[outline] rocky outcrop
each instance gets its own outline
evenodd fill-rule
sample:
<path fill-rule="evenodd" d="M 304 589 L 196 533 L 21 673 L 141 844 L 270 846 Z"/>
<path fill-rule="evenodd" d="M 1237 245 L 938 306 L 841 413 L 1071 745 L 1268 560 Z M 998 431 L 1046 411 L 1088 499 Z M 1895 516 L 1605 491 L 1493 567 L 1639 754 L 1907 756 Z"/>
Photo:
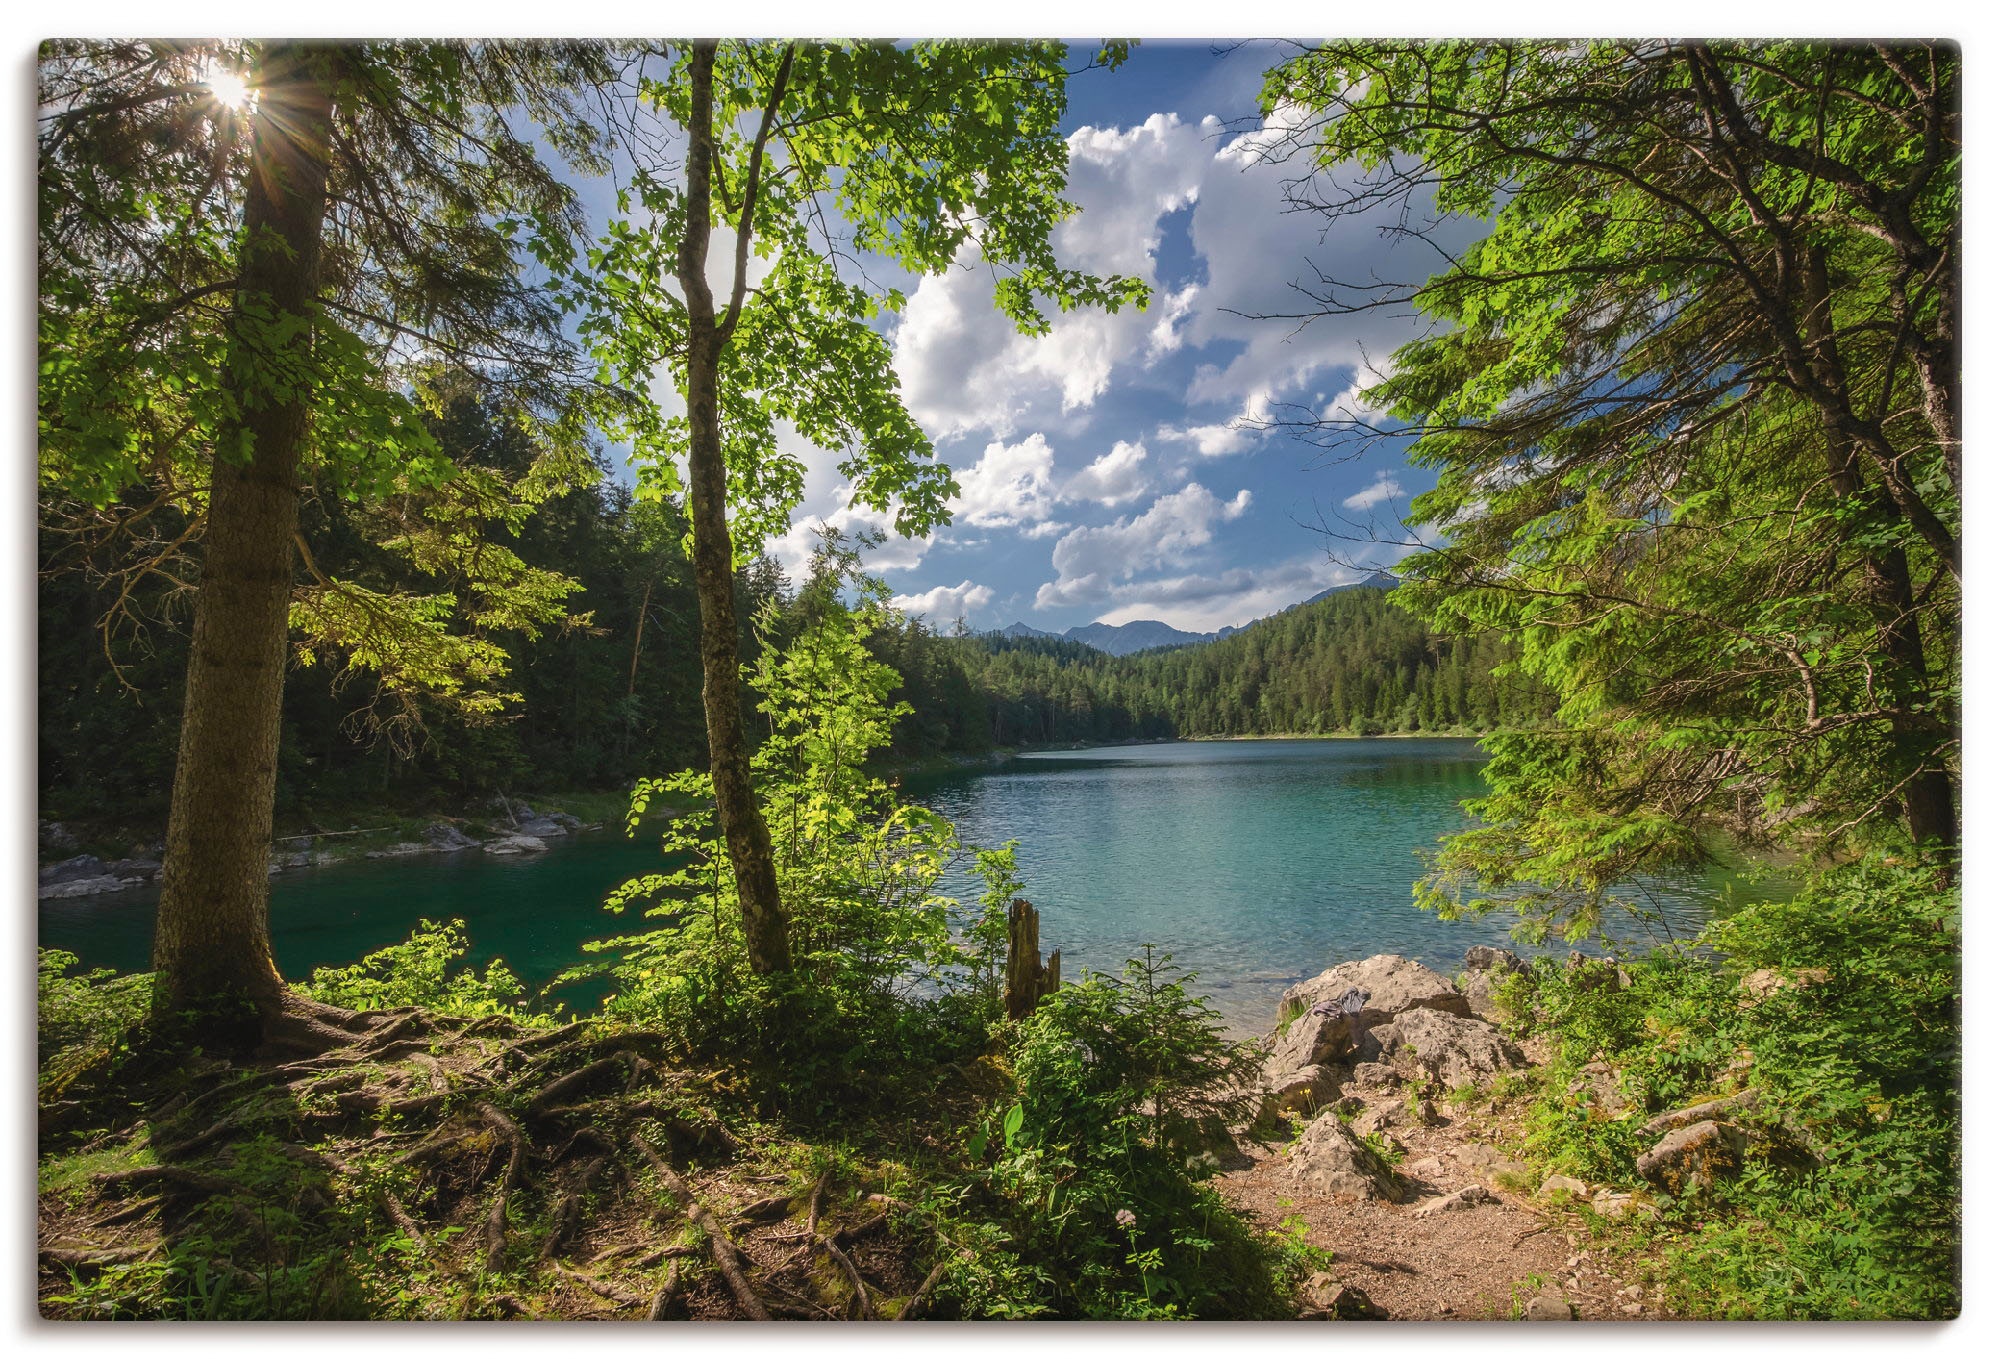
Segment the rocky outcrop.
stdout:
<path fill-rule="evenodd" d="M 1301 1292 L 1312 1306 L 1306 1316 L 1335 1320 L 1373 1320 L 1386 1319 L 1387 1313 L 1372 1301 L 1362 1289 L 1323 1270 L 1309 1276 Z"/>
<path fill-rule="evenodd" d="M 397 842 L 377 849 L 365 852 L 364 857 L 368 859 L 382 859 L 408 857 L 431 852 L 431 847 L 424 843 L 412 842 Z"/>
<path fill-rule="evenodd" d="M 502 856 L 510 856 L 545 852 L 548 847 L 542 839 L 524 834 L 506 836 L 489 842 L 484 845 L 485 852 L 491 855 Z"/>
<path fill-rule="evenodd" d="M 1718 1180 L 1735 1176 L 1741 1169 L 1749 1137 L 1741 1127 L 1712 1120 L 1704 1120 L 1675 1129 L 1637 1159 L 1636 1167 L 1641 1177 L 1663 1191 L 1676 1195 L 1713 1186 Z"/>
<path fill-rule="evenodd" d="M 1404 1180 L 1355 1134 L 1335 1111 L 1328 1110 L 1311 1123 L 1290 1150 L 1288 1175 L 1300 1188 L 1315 1194 L 1403 1202 L 1409 1190 Z"/>
<path fill-rule="evenodd" d="M 1527 970 L 1527 964 L 1516 955 L 1506 950 L 1484 945 L 1475 945 L 1467 950 L 1464 959 L 1464 978 L 1462 990 L 1470 1010 L 1476 1016 L 1490 1021 L 1501 1016 L 1497 993 L 1508 977 Z"/>
<path fill-rule="evenodd" d="M 1370 1029 L 1361 1051 L 1389 1064 L 1406 1081 L 1443 1090 L 1483 1083 L 1501 1072 L 1519 1069 L 1527 1064 L 1522 1054 L 1498 1029 L 1485 1021 L 1461 1017 L 1436 1009 L 1422 1008 L 1407 1010 L 1389 1023 Z"/>
<path fill-rule="evenodd" d="M 1267 1111 L 1274 1113 L 1292 1111 L 1312 1116 L 1337 1096 L 1345 1074 L 1344 1068 L 1332 1065 L 1310 1065 L 1285 1074 L 1268 1061 L 1265 1069 L 1264 1092 Z"/>
<path fill-rule="evenodd" d="M 1468 1003 L 1449 978 L 1413 960 L 1395 954 L 1380 954 L 1361 961 L 1340 964 L 1288 989 L 1281 999 L 1278 1018 L 1281 1028 L 1324 1002 L 1338 1004 L 1349 990 L 1366 993 L 1351 1022 L 1352 1032 L 1360 1034 L 1412 1009 L 1431 1009 L 1470 1018 Z"/>

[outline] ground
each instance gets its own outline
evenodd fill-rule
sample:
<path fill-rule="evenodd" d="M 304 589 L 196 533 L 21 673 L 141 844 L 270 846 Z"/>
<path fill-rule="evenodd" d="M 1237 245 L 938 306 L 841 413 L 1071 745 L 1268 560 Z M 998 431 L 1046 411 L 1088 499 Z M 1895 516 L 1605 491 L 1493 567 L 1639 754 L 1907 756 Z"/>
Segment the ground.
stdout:
<path fill-rule="evenodd" d="M 1483 1102 L 1454 1109 L 1439 1105 L 1436 1126 L 1398 1128 L 1393 1136 L 1406 1150 L 1398 1168 L 1416 1190 L 1405 1204 L 1326 1197 L 1301 1189 L 1286 1174 L 1285 1145 L 1243 1143 L 1248 1163 L 1225 1173 L 1219 1184 L 1225 1196 L 1267 1229 L 1277 1229 L 1289 1217 L 1304 1221 L 1308 1243 L 1333 1253 L 1327 1274 L 1360 1290 L 1392 1320 L 1488 1320 L 1521 1317 L 1535 1297 L 1556 1301 L 1581 1320 L 1665 1320 L 1657 1291 L 1642 1282 L 1646 1261 L 1615 1257 L 1593 1243 L 1583 1218 L 1535 1195 L 1528 1169 L 1501 1150 L 1519 1141 L 1519 1107 L 1504 1102 Z M 1416 1212 L 1427 1198 L 1454 1193 L 1474 1184 L 1486 1188 L 1493 1201 L 1423 1216 Z"/>

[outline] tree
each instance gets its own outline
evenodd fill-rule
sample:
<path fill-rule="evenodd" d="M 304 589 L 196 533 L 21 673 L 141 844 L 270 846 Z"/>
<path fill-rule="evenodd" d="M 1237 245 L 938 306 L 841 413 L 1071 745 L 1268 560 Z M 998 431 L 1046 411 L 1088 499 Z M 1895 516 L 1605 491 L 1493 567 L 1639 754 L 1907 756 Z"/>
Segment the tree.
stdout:
<path fill-rule="evenodd" d="M 349 498 L 412 497 L 426 508 L 399 543 L 419 563 L 449 560 L 469 519 L 514 513 L 586 463 L 558 310 L 523 277 L 524 254 L 558 267 L 579 225 L 569 193 L 507 121 L 525 112 L 569 152 L 589 155 L 591 135 L 570 90 L 609 74 L 597 47 L 438 44 L 49 44 L 41 68 L 41 476 L 45 493 L 102 512 L 136 484 L 155 495 L 108 531 L 143 544 L 137 574 L 160 570 L 198 536 L 201 560 L 154 954 L 163 1013 L 246 997 L 271 1038 L 329 1039 L 322 1012 L 287 992 L 270 956 L 267 919 L 267 864 L 288 631 L 294 624 L 358 662 L 477 704 L 495 702 L 496 648 L 479 634 L 487 626 L 533 626 L 560 614 L 561 584 L 531 573 L 489 572 L 471 632 L 442 625 L 453 599 L 394 599 L 322 578 L 295 591 L 298 501 L 306 484 Z M 465 383 L 501 393 L 510 416 L 535 426 L 549 457 L 515 486 L 460 476 L 420 417 Z M 189 529 L 151 555 L 136 524 L 170 506 L 187 512 Z"/>
<path fill-rule="evenodd" d="M 623 428 L 642 460 L 641 491 L 658 494 L 682 487 L 676 459 L 685 458 L 713 789 L 754 971 L 774 974 L 790 967 L 785 913 L 768 829 L 755 797 L 739 692 L 732 568 L 746 546 L 784 528 L 801 492 L 803 467 L 775 446 L 781 420 L 821 447 L 845 450 L 856 502 L 894 514 L 898 533 L 920 534 L 946 521 L 955 483 L 900 400 L 889 348 L 876 322 L 902 305 L 902 294 L 865 283 L 868 257 L 921 277 L 965 260 L 995 271 L 995 304 L 1025 331 L 1047 328 L 1038 305 L 1114 307 L 1146 297 L 1136 279 L 1097 279 L 1059 267 L 1048 234 L 1071 209 L 1062 199 L 1068 151 L 1056 128 L 1064 105 L 1065 47 L 1054 43 L 781 44 L 695 42 L 661 50 L 640 80 L 641 98 L 687 138 L 678 177 L 665 164 L 639 163 L 619 199 L 621 214 L 575 283 L 590 312 L 583 326 L 612 379 L 641 394 L 664 365 L 686 405 L 672 416 L 641 395 L 628 410 Z M 718 231 L 733 250 L 719 303 L 709 277 L 710 239 Z"/>
<path fill-rule="evenodd" d="M 1486 220 L 1486 234 L 1415 288 L 1323 277 L 1311 290 L 1322 315 L 1412 304 L 1435 331 L 1403 349 L 1366 400 L 1390 415 L 1314 422 L 1312 436 L 1333 443 L 1412 437 L 1411 458 L 1438 473 L 1437 488 L 1414 502 L 1412 526 L 1428 531 L 1398 594 L 1446 630 L 1500 628 L 1520 635 L 1523 667 L 1560 693 L 1559 731 L 1494 739 L 1483 827 L 1449 842 L 1422 894 L 1447 911 L 1509 899 L 1573 930 L 1588 929 L 1614 885 L 1636 873 L 1704 858 L 1713 832 L 1834 852 L 1899 820 L 1908 841 L 1955 851 L 1959 616 L 1959 62 L 1950 44 L 1506 43 L 1342 44 L 1303 53 L 1267 76 L 1266 106 L 1291 111 L 1294 152 L 1311 164 L 1298 197 L 1335 215 L 1401 203 L 1419 224 L 1452 214 Z"/>

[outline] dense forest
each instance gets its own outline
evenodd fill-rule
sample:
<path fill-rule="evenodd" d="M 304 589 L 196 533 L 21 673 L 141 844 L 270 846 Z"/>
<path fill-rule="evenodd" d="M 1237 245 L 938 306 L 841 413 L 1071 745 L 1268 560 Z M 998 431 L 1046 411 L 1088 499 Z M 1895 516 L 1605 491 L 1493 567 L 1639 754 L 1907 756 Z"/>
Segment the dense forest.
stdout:
<path fill-rule="evenodd" d="M 556 625 L 507 639 L 513 662 L 504 707 L 482 713 L 397 694 L 301 647 L 284 694 L 277 814 L 291 824 L 376 803 L 418 810 L 516 791 L 612 790 L 700 763 L 704 748 L 692 578 L 682 546 L 686 522 L 673 498 L 639 501 L 601 467 L 593 484 L 544 501 L 504 541 L 526 566 L 574 582 Z M 1274 615 L 1217 642 L 1116 657 L 1068 640 L 943 634 L 919 618 L 885 614 L 867 645 L 900 679 L 893 698 L 907 706 L 884 758 L 907 762 L 1041 744 L 1224 736 L 1479 732 L 1546 719 L 1552 704 L 1538 685 L 1499 674 L 1510 653 L 1499 635 L 1439 637 L 1379 588 L 1352 588 Z M 134 585 L 94 561 L 59 514 L 43 524 L 40 600 L 40 779 L 44 816 L 145 822 L 164 814 L 179 716 L 175 686 L 188 646 L 180 580 L 160 570 Z M 422 588 L 418 572 L 371 540 L 369 523 L 339 498 L 320 497 L 302 515 L 301 538 L 318 569 L 387 590 Z M 467 398 L 436 423 L 438 441 L 457 460 L 520 476 L 530 461 L 524 436 Z M 798 625 L 797 609 L 781 609 L 767 638 L 751 622 L 764 601 L 795 602 L 806 588 L 761 557 L 737 575 L 741 656 L 747 664 L 765 644 L 782 649 Z"/>

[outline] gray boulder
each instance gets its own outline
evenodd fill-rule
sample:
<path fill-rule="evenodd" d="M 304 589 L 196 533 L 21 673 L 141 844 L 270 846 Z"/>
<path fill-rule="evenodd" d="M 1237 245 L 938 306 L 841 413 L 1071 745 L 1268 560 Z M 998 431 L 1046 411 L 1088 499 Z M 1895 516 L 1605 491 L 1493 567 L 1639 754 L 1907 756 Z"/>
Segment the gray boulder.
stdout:
<path fill-rule="evenodd" d="M 448 822 L 438 821 L 426 825 L 420 833 L 424 842 L 432 851 L 446 853 L 479 848 L 479 842 Z"/>
<path fill-rule="evenodd" d="M 1294 1111 L 1312 1114 L 1337 1096 L 1345 1073 L 1343 1068 L 1331 1065 L 1310 1065 L 1288 1072 L 1282 1070 L 1272 1061 L 1267 1061 L 1264 1070 L 1264 1097 L 1266 1110 L 1271 1113 Z"/>
<path fill-rule="evenodd" d="M 1439 1120 L 1435 1107 L 1429 1099 L 1419 1099 L 1413 1103 L 1407 1099 L 1388 1099 L 1368 1105 L 1353 1118 L 1351 1125 L 1358 1134 L 1387 1133 L 1395 1130 L 1434 1126 Z"/>
<path fill-rule="evenodd" d="M 1745 1130 L 1728 1123 L 1706 1120 L 1675 1129 L 1637 1159 L 1636 1167 L 1641 1177 L 1663 1191 L 1676 1195 L 1711 1187 L 1719 1180 L 1740 1174 L 1748 1140 Z"/>
<path fill-rule="evenodd" d="M 1508 951 L 1484 945 L 1476 945 L 1467 950 L 1464 961 L 1465 975 L 1462 989 L 1471 1012 L 1478 1017 L 1491 1020 L 1501 1016 L 1497 995 L 1501 986 L 1511 975 L 1527 971 L 1527 965 L 1517 956 Z"/>
<path fill-rule="evenodd" d="M 1498 1073 L 1526 1066 L 1524 1055 L 1491 1024 L 1430 1009 L 1412 1009 L 1369 1031 L 1363 1050 L 1377 1054 L 1407 1080 L 1444 1089 L 1482 1084 Z"/>
<path fill-rule="evenodd" d="M 1412 1009 L 1427 1008 L 1469 1018 L 1470 1012 L 1465 999 L 1446 976 L 1401 955 L 1381 954 L 1359 961 L 1341 964 L 1285 990 L 1280 1001 L 1278 1021 L 1281 1027 L 1328 1001 L 1336 1006 L 1350 990 L 1364 992 L 1364 1000 L 1350 1022 L 1351 1032 L 1357 1035 Z"/>
<path fill-rule="evenodd" d="M 502 837 L 486 843 L 484 847 L 488 854 L 500 856 L 509 856 L 544 852 L 548 848 L 542 839 L 523 834 Z"/>
<path fill-rule="evenodd" d="M 1385 1320 L 1388 1314 L 1370 1299 L 1359 1287 L 1342 1281 L 1330 1273 L 1319 1271 L 1309 1277 L 1302 1291 L 1314 1309 L 1311 1315 L 1333 1320 Z"/>
<path fill-rule="evenodd" d="M 428 846 L 422 843 L 412 842 L 396 842 L 382 848 L 366 852 L 364 857 L 370 859 L 382 859 L 408 857 L 427 852 Z"/>
<path fill-rule="evenodd" d="M 45 887 L 63 883 L 105 876 L 107 872 L 107 866 L 103 860 L 92 854 L 82 854 L 59 862 L 42 867 L 38 872 L 38 885 Z"/>
<path fill-rule="evenodd" d="M 1564 1296 L 1557 1292 L 1543 1292 L 1528 1300 L 1523 1312 L 1523 1319 L 1529 1321 L 1572 1321 L 1576 1319 L 1574 1309 Z"/>
<path fill-rule="evenodd" d="M 518 830 L 520 834 L 542 838 L 559 837 L 569 833 L 567 828 L 552 817 L 533 813 L 519 817 Z"/>
<path fill-rule="evenodd" d="M 1305 1130 L 1289 1152 L 1288 1175 L 1302 1189 L 1321 1195 L 1400 1202 L 1409 1194 L 1405 1181 L 1364 1143 L 1333 1110 L 1320 1114 Z"/>
<path fill-rule="evenodd" d="M 123 891 L 144 884 L 136 880 L 126 880 L 106 875 L 100 875 L 86 878 L 70 879 L 38 888 L 38 900 L 50 900 L 76 898 Z"/>

